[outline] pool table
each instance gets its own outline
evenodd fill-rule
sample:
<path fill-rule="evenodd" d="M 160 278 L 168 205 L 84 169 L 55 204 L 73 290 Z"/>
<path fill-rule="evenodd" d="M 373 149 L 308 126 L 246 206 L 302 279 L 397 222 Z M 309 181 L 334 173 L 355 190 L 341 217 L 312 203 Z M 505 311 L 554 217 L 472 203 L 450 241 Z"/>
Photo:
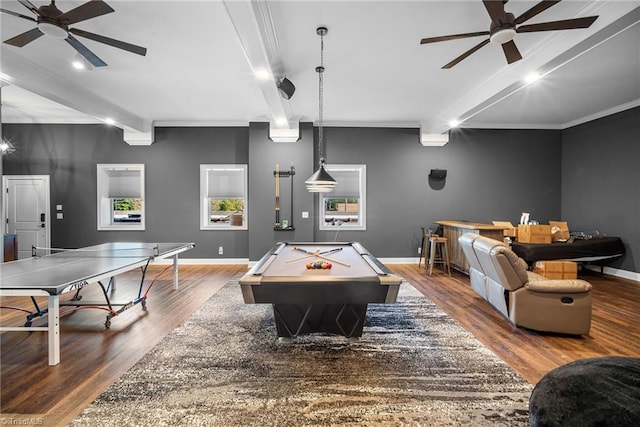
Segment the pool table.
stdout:
<path fill-rule="evenodd" d="M 350 338 L 361 336 L 368 303 L 395 303 L 402 278 L 393 274 L 374 256 L 358 243 L 314 242 L 310 243 L 280 242 L 265 254 L 239 281 L 245 304 L 272 303 L 278 336 L 290 338 L 303 334 L 318 332 L 342 335 Z M 308 264 L 317 263 L 331 264 L 331 268 L 308 268 Z"/>

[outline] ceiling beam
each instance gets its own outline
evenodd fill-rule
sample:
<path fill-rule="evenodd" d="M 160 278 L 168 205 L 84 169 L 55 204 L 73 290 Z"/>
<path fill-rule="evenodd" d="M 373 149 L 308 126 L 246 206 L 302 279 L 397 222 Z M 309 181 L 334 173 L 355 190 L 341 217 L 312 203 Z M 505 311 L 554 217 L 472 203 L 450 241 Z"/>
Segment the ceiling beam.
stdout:
<path fill-rule="evenodd" d="M 277 85 L 277 80 L 283 78 L 285 74 L 282 62 L 277 39 L 270 9 L 267 0 L 224 0 L 224 4 L 229 17 L 234 27 L 246 59 L 251 70 L 254 74 L 259 70 L 267 73 L 268 77 L 264 79 L 256 78 L 256 82 L 261 90 L 271 116 L 267 119 L 276 127 L 280 129 L 297 129 L 296 119 L 292 118 L 289 104 L 280 95 Z"/>
<path fill-rule="evenodd" d="M 152 129 L 152 122 L 136 115 L 105 99 L 69 81 L 57 76 L 49 71 L 29 61 L 24 59 L 7 49 L 2 53 L 2 79 L 8 83 L 65 106 L 103 121 L 108 117 L 114 120 L 116 126 L 138 133 L 148 134 Z"/>

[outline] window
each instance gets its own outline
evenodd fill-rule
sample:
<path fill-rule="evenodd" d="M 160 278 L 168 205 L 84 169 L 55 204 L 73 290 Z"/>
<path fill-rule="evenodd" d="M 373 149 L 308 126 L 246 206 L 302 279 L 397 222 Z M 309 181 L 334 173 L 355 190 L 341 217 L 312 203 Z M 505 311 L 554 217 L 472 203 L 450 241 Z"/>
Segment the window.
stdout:
<path fill-rule="evenodd" d="M 97 164 L 97 171 L 98 230 L 145 230 L 144 177 L 144 164 Z"/>
<path fill-rule="evenodd" d="M 247 230 L 247 165 L 230 165 L 200 165 L 201 229 L 216 229 Z"/>
<path fill-rule="evenodd" d="M 330 230 L 339 227 L 354 230 L 366 230 L 366 165 L 325 165 L 326 170 L 337 182 L 333 191 L 328 193 L 321 193 L 319 230 Z"/>

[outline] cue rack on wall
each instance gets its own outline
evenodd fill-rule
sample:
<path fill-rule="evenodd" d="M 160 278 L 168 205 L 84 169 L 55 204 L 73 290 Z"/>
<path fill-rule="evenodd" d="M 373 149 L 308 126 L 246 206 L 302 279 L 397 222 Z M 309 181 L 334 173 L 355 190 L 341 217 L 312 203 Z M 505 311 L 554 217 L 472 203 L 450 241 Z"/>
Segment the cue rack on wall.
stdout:
<path fill-rule="evenodd" d="M 295 170 L 292 165 L 288 171 L 281 171 L 278 164 L 276 164 L 273 174 L 275 178 L 275 221 L 274 230 L 283 231 L 291 231 L 295 230 L 293 223 L 293 177 L 295 174 Z M 290 178 L 290 219 L 281 221 L 280 214 L 280 178 Z"/>

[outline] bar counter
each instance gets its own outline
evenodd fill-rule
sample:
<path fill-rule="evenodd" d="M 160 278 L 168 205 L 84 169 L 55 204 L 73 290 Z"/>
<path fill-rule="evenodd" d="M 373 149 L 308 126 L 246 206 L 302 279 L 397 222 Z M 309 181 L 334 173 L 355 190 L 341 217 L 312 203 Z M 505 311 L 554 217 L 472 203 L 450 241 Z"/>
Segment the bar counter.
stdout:
<path fill-rule="evenodd" d="M 451 267 L 468 274 L 469 265 L 463 252 L 458 243 L 458 238 L 466 233 L 473 233 L 497 240 L 503 241 L 505 228 L 501 226 L 497 226 L 490 224 L 478 223 L 465 221 L 447 220 L 439 220 L 434 223 L 443 226 L 443 237 L 447 237 L 448 243 L 449 259 Z"/>

